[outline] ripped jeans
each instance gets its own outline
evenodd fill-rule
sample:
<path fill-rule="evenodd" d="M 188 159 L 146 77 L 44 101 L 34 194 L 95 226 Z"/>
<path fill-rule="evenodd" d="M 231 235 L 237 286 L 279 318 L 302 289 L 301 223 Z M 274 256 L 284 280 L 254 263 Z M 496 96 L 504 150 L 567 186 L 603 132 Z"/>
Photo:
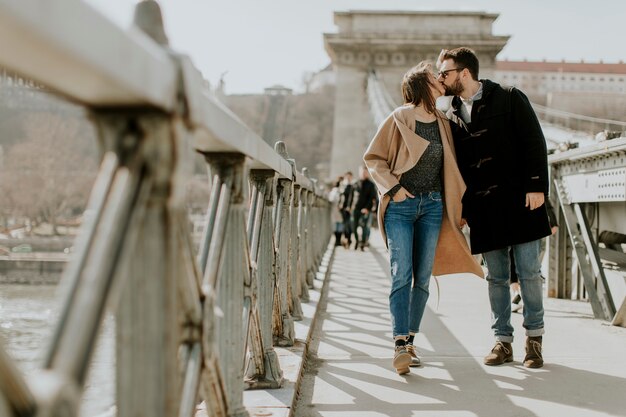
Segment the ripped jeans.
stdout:
<path fill-rule="evenodd" d="M 390 254 L 391 274 L 391 292 L 389 297 L 393 334 L 394 338 L 401 336 L 407 336 L 411 333 L 418 333 L 429 295 L 429 282 L 432 271 L 435 252 L 442 221 L 443 205 L 440 192 L 419 193 L 413 198 L 408 198 L 400 202 L 390 202 L 385 213 L 384 222 Z"/>

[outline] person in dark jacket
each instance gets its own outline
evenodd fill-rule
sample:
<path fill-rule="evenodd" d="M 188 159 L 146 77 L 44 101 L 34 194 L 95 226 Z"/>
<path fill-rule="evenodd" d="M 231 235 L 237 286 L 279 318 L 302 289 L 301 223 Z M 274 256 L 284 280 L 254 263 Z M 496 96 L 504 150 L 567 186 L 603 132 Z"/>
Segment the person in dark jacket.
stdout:
<path fill-rule="evenodd" d="M 370 179 L 368 169 L 362 165 L 359 169 L 359 181 L 356 185 L 355 190 L 358 194 L 353 212 L 353 230 L 355 237 L 355 244 L 354 249 L 360 249 L 363 251 L 369 235 L 369 219 L 373 208 L 377 201 L 377 191 L 374 184 Z M 358 232 L 359 226 L 361 229 L 361 236 Z"/>
<path fill-rule="evenodd" d="M 497 365 L 513 361 L 512 343 L 514 330 L 511 324 L 511 297 L 509 289 L 510 267 L 509 251 L 513 251 L 520 282 L 524 304 L 523 316 L 527 339 L 524 366 L 534 368 L 543 366 L 542 339 L 544 328 L 540 251 L 541 240 L 551 232 L 544 202 L 549 188 L 546 144 L 540 125 L 527 97 L 517 88 L 505 88 L 487 79 L 478 80 L 479 62 L 474 52 L 468 48 L 458 48 L 440 53 L 438 80 L 445 86 L 447 95 L 453 95 L 452 105 L 447 115 L 455 126 L 454 133 L 458 165 L 467 187 L 463 197 L 463 216 L 469 226 L 472 254 L 482 253 L 488 269 L 488 286 L 496 345 L 483 361 L 488 365 Z"/>
<path fill-rule="evenodd" d="M 351 219 L 352 209 L 354 202 L 354 186 L 352 183 L 353 174 L 349 171 L 344 174 L 343 181 L 343 185 L 344 187 L 341 194 L 339 205 L 340 210 L 343 220 L 344 246 L 348 249 L 351 243 L 352 229 L 352 221 Z"/>

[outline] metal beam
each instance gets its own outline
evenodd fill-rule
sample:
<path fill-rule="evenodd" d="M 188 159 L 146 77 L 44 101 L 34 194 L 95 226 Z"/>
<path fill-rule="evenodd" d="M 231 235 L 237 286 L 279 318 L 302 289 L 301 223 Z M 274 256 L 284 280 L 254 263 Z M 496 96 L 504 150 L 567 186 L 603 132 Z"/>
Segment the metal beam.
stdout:
<path fill-rule="evenodd" d="M 582 273 L 586 291 L 587 291 L 594 315 L 594 317 L 610 321 L 615 314 L 615 307 L 612 300 L 601 263 L 596 248 L 597 245 L 593 242 L 586 217 L 578 204 L 570 204 L 566 199 L 565 192 L 559 180 L 554 181 L 561 208 L 572 244 L 576 252 L 579 265 Z"/>
<path fill-rule="evenodd" d="M 574 211 L 578 220 L 579 227 L 588 255 L 588 260 L 592 268 L 596 281 L 596 289 L 598 293 L 598 297 L 606 319 L 608 320 L 612 319 L 616 311 L 615 307 L 601 261 L 597 249 L 599 245 L 595 242 L 591 232 L 588 220 L 585 214 L 582 210 L 580 204 L 573 204 Z"/>
<path fill-rule="evenodd" d="M 278 155 L 274 149 L 248 127 L 235 115 L 219 101 L 208 92 L 204 92 L 201 99 L 195 100 L 195 108 L 191 107 L 191 117 L 196 129 L 193 146 L 201 153 L 213 153 L 220 152 L 229 153 L 234 152 L 243 154 L 250 158 L 248 167 L 252 169 L 271 169 L 277 172 L 282 178 L 292 178 L 294 174 L 288 161 Z M 308 188 L 312 186 L 309 180 L 302 185 Z"/>
<path fill-rule="evenodd" d="M 83 2 L 74 0 L 0 0 L 0 65 L 33 79 L 76 101 L 92 106 L 152 106 L 165 110 L 172 110 L 176 102 L 177 78 L 176 66 L 166 51 L 137 29 L 124 30 Z"/>
<path fill-rule="evenodd" d="M 606 156 L 613 152 L 626 151 L 626 138 L 619 138 L 601 142 L 596 144 L 570 150 L 549 156 L 549 164 L 564 163 L 580 160 L 580 159 L 591 158 L 599 156 Z"/>

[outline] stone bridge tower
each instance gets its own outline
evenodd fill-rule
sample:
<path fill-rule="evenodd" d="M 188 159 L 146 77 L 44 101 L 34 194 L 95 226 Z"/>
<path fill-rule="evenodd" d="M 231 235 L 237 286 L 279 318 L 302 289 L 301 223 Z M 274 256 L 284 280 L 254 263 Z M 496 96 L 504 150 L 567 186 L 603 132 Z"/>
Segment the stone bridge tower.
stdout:
<path fill-rule="evenodd" d="M 366 90 L 368 71 L 374 69 L 397 104 L 401 103 L 400 84 L 403 73 L 420 61 L 426 59 L 435 61 L 441 49 L 468 46 L 476 52 L 481 63 L 480 78 L 492 78 L 495 65 L 495 58 L 505 45 L 509 37 L 492 35 L 492 25 L 498 15 L 481 12 L 417 12 L 395 11 L 349 11 L 334 13 L 334 21 L 338 28 L 338 33 L 324 33 L 325 47 L 336 73 L 336 91 L 333 138 L 330 168 L 332 178 L 350 169 L 356 174 L 356 170 L 362 163 L 362 156 L 376 129 L 370 112 Z"/>

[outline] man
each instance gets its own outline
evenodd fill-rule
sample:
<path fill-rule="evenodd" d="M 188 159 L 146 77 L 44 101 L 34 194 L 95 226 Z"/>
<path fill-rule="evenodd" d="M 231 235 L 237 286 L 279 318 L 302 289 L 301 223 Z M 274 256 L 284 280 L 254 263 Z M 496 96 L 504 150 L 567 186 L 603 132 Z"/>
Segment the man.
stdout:
<path fill-rule="evenodd" d="M 354 187 L 352 183 L 353 176 L 352 172 L 349 171 L 344 174 L 343 181 L 343 188 L 339 204 L 340 211 L 343 219 L 344 247 L 349 248 L 351 243 L 352 227 L 351 217 L 352 207 L 354 203 Z"/>
<path fill-rule="evenodd" d="M 513 252 L 519 277 L 524 305 L 523 313 L 527 339 L 524 366 L 534 369 L 543 366 L 542 349 L 542 337 L 544 329 L 540 256 L 541 240 L 551 232 L 544 203 L 549 187 L 546 144 L 539 122 L 526 96 L 516 88 L 504 88 L 488 79 L 478 80 L 479 62 L 473 51 L 467 47 L 442 52 L 438 61 L 438 80 L 446 89 L 446 94 L 454 96 L 448 116 L 455 126 L 455 144 L 459 168 L 467 186 L 463 199 L 463 217 L 469 225 L 472 254 L 482 253 L 488 269 L 488 286 L 496 344 L 483 361 L 488 365 L 497 365 L 513 361 L 512 343 L 514 330 L 511 324 L 511 298 L 509 290 L 510 266 L 509 250 Z"/>
<path fill-rule="evenodd" d="M 359 167 L 359 176 L 360 180 L 355 187 L 358 193 L 358 197 L 354 207 L 353 216 L 354 221 L 353 230 L 355 237 L 355 243 L 354 250 L 360 249 L 363 251 L 369 235 L 369 221 L 370 213 L 377 200 L 377 193 L 375 185 L 369 178 L 369 172 L 365 166 Z M 361 235 L 359 238 L 358 229 L 361 225 Z"/>

